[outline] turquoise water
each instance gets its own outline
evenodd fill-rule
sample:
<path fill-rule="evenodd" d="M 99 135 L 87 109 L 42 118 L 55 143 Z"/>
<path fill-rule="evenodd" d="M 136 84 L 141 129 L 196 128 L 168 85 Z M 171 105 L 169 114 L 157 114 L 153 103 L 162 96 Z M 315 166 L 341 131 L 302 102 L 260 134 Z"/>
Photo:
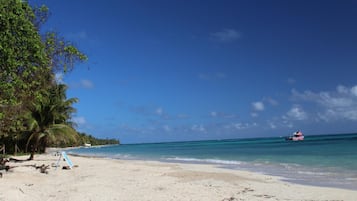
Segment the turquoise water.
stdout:
<path fill-rule="evenodd" d="M 337 187 L 357 190 L 357 134 L 343 134 L 339 135 L 305 136 L 305 140 L 297 142 L 287 141 L 283 138 L 265 138 L 203 141 L 139 144 L 108 146 L 76 149 L 69 151 L 73 154 L 121 159 L 157 160 L 171 162 L 194 163 L 206 163 L 215 164 L 225 168 L 237 169 L 254 171 L 270 175 L 281 176 L 285 180 L 297 183 L 312 185 Z"/>

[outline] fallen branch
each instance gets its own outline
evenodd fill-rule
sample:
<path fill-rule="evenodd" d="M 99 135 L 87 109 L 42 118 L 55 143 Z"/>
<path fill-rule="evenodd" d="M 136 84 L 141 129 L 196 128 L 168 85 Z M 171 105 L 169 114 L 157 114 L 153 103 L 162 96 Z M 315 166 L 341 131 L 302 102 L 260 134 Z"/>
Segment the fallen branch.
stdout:
<path fill-rule="evenodd" d="M 4 170 L 8 171 L 10 168 L 10 166 L 4 165 L 0 165 L 0 170 Z"/>
<path fill-rule="evenodd" d="M 30 160 L 26 159 L 22 160 L 14 158 L 10 157 L 12 158 L 8 158 L 10 159 L 8 160 L 16 163 L 21 162 L 19 163 L 28 161 Z"/>
<path fill-rule="evenodd" d="M 0 165 L 5 165 L 8 161 L 9 163 L 9 159 L 4 158 L 0 158 Z"/>

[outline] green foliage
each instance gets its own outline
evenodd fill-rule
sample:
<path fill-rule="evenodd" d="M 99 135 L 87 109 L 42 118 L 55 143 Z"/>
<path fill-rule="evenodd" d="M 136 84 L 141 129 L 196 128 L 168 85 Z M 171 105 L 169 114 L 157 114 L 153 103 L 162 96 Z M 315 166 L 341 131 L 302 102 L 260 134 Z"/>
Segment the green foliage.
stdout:
<path fill-rule="evenodd" d="M 0 36 L 0 88 L 1 94 L 0 105 L 10 105 L 25 104 L 25 101 L 33 97 L 38 88 L 42 88 L 50 79 L 50 74 L 49 61 L 44 49 L 41 38 L 32 22 L 34 15 L 31 8 L 27 4 L 17 0 L 0 0 L 0 25 L 1 29 Z"/>
<path fill-rule="evenodd" d="M 22 120 L 23 116 L 26 111 L 27 104 L 31 102 L 38 94 L 41 90 L 45 89 L 46 85 L 52 78 L 52 76 L 48 58 L 44 50 L 44 46 L 36 28 L 31 21 L 36 17 L 29 5 L 18 0 L 0 0 L 0 25 L 1 29 L 0 34 L 0 112 L 0 137 L 12 134 L 8 132 L 16 130 L 17 133 L 20 129 L 17 123 Z"/>
<path fill-rule="evenodd" d="M 102 139 L 96 138 L 91 135 L 90 135 L 83 133 L 79 133 L 79 136 L 80 138 L 78 142 L 79 142 L 79 145 L 90 144 L 93 146 L 100 145 L 118 144 L 120 144 L 120 141 L 116 139 Z"/>
<path fill-rule="evenodd" d="M 33 152 L 37 150 L 42 151 L 50 144 L 56 146 L 74 146 L 82 144 L 83 140 L 73 128 L 73 123 L 70 121 L 72 113 L 76 110 L 71 106 L 79 100 L 75 98 L 67 99 L 66 94 L 66 86 L 62 84 L 57 84 L 54 79 L 55 72 L 70 72 L 74 67 L 77 62 L 82 62 L 87 60 L 87 56 L 78 50 L 71 42 L 67 41 L 54 32 L 48 32 L 41 36 L 40 33 L 40 28 L 47 20 L 50 14 L 49 9 L 45 6 L 31 8 L 27 1 L 15 0 L 0 0 L 0 144 L 6 144 L 7 150 L 14 150 L 14 144 L 18 145 L 22 151 L 30 147 Z"/>
<path fill-rule="evenodd" d="M 42 98 L 35 101 L 29 109 L 30 112 L 28 117 L 28 121 L 27 125 L 30 132 L 26 146 L 26 151 L 31 144 L 34 152 L 39 149 L 43 151 L 49 142 L 53 143 L 57 141 L 66 143 L 71 142 L 75 143 L 77 134 L 71 126 L 72 124 L 68 121 L 71 117 L 71 115 L 75 110 L 71 105 L 79 100 L 75 99 L 66 99 L 66 86 L 62 84 L 54 84 L 44 95 Z"/>
<path fill-rule="evenodd" d="M 44 42 L 46 51 L 50 59 L 51 64 L 53 72 L 65 72 L 65 73 L 70 71 L 73 70 L 74 64 L 78 62 L 85 61 L 88 59 L 86 55 L 82 53 L 71 43 L 58 36 L 59 35 L 54 32 L 48 32 L 44 37 Z"/>
<path fill-rule="evenodd" d="M 37 29 L 40 29 L 40 26 L 46 22 L 50 14 L 48 7 L 44 5 L 40 6 L 36 6 L 33 8 L 33 12 L 35 16 L 32 20 L 33 23 Z"/>

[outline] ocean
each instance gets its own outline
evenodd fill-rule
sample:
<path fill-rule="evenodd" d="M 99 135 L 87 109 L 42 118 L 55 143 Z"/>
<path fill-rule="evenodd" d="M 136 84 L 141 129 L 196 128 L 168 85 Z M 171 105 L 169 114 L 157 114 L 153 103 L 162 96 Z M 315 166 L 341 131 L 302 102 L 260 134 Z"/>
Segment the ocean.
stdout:
<path fill-rule="evenodd" d="M 80 155 L 101 157 L 115 159 L 138 160 L 152 160 L 169 162 L 214 164 L 220 167 L 241 170 L 247 170 L 280 177 L 286 181 L 308 185 L 332 187 L 357 190 L 357 133 L 353 134 L 326 135 L 306 136 L 304 141 L 288 141 L 280 137 L 245 139 L 220 140 L 156 143 L 119 145 L 72 149 L 68 153 Z"/>

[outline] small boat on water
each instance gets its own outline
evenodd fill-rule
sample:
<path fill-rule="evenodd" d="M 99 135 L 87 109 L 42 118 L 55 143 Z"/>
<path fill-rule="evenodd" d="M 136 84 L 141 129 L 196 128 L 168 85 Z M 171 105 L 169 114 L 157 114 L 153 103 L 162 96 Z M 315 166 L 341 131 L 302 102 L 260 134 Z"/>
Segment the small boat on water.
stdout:
<path fill-rule="evenodd" d="M 84 143 L 84 145 L 82 146 L 87 147 L 91 147 L 91 144 L 89 143 Z"/>
<path fill-rule="evenodd" d="M 304 140 L 304 136 L 302 132 L 301 131 L 297 131 L 295 132 L 294 132 L 292 136 L 286 137 L 286 140 L 289 141 L 300 141 Z"/>

